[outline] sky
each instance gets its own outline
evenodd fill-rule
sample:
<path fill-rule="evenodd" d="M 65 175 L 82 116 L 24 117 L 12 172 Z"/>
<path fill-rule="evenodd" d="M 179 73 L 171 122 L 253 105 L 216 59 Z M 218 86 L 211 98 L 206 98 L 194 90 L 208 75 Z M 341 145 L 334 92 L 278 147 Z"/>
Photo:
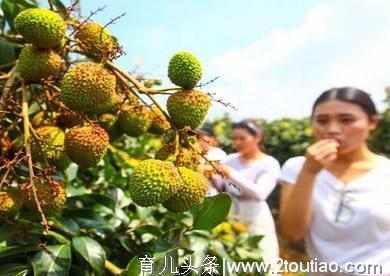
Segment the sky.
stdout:
<path fill-rule="evenodd" d="M 92 18 L 96 21 L 105 24 L 115 17 L 125 13 L 127 14 L 108 27 L 109 31 L 118 38 L 126 53 L 115 62 L 123 68 L 130 71 L 137 67 L 148 76 L 162 79 L 164 87 L 172 87 L 167 77 L 167 67 L 170 57 L 177 51 L 186 50 L 198 57 L 202 64 L 204 73 L 202 83 L 219 76 L 218 80 L 203 88 L 207 92 L 216 93 L 216 97 L 235 106 L 237 111 L 215 102 L 208 116 L 209 119 L 218 118 L 227 113 L 235 119 L 254 118 L 276 119 L 284 117 L 302 118 L 309 115 L 313 101 L 322 91 L 339 86 L 352 86 L 360 88 L 370 93 L 380 110 L 384 110 L 385 86 L 390 84 L 390 1 L 386 0 L 272 0 L 144 0 L 140 1 L 118 0 L 81 0 L 81 12 L 86 16 L 93 10 L 108 5 L 104 10 Z"/>

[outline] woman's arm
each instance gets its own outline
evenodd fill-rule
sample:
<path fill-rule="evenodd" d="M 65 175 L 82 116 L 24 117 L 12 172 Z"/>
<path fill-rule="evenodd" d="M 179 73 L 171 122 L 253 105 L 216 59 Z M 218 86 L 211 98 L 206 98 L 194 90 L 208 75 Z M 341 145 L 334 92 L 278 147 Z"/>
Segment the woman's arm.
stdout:
<path fill-rule="evenodd" d="M 282 235 L 289 240 L 297 242 L 303 238 L 306 233 L 311 221 L 312 213 L 312 193 L 314 185 L 315 175 L 306 173 L 305 171 L 302 171 L 295 185 L 289 184 L 291 183 L 282 182 L 282 186 L 280 198 L 279 228 Z"/>
<path fill-rule="evenodd" d="M 309 147 L 306 152 L 306 159 L 294 186 L 286 182 L 282 183 L 282 189 L 280 205 L 279 226 L 281 234 L 291 241 L 300 241 L 305 235 L 310 225 L 312 216 L 312 195 L 316 176 L 322 168 L 326 167 L 337 158 L 337 144 L 331 140 L 323 140 Z"/>
<path fill-rule="evenodd" d="M 263 172 L 257 179 L 256 182 L 251 181 L 240 174 L 240 172 L 230 168 L 229 171 L 229 177 L 232 182 L 238 187 L 242 197 L 248 199 L 252 199 L 260 201 L 261 200 L 266 200 L 275 187 L 279 176 L 279 170 L 273 168 Z"/>

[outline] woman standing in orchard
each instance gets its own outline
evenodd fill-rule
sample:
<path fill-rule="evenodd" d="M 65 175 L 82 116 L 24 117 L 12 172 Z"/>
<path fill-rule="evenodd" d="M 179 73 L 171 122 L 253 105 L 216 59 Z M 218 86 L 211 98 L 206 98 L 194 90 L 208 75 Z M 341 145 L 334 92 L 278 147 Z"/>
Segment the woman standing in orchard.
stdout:
<path fill-rule="evenodd" d="M 355 88 L 344 87 L 327 90 L 315 101 L 312 111 L 312 124 L 317 142 L 307 148 L 305 156 L 291 158 L 283 165 L 281 179 L 282 185 L 280 218 L 280 232 L 288 239 L 294 241 L 305 239 L 307 252 L 312 259 L 328 263 L 337 263 L 343 270 L 364 275 L 380 275 L 379 267 L 374 271 L 371 265 L 371 272 L 368 265 L 380 264 L 384 275 L 390 275 L 390 160 L 371 151 L 368 147 L 366 141 L 371 131 L 376 128 L 378 121 L 377 110 L 369 95 L 363 91 Z M 313 275 L 337 275 L 334 273 L 313 273 Z M 367 264 L 367 266 L 355 266 L 360 263 Z"/>
<path fill-rule="evenodd" d="M 223 179 L 220 175 L 213 175 L 212 180 L 214 187 L 220 191 L 227 191 L 232 195 L 233 201 L 233 206 L 231 211 L 231 215 L 237 218 L 239 222 L 247 225 L 249 234 L 263 235 L 260 245 L 263 251 L 263 258 L 265 263 L 273 264 L 279 256 L 278 243 L 275 228 L 274 221 L 266 200 L 275 187 L 280 173 L 280 166 L 277 160 L 264 152 L 263 147 L 264 138 L 263 129 L 255 120 L 246 120 L 232 125 L 232 135 L 234 147 L 237 151 L 237 153 L 230 154 L 224 162 L 218 166 L 225 176 Z"/>

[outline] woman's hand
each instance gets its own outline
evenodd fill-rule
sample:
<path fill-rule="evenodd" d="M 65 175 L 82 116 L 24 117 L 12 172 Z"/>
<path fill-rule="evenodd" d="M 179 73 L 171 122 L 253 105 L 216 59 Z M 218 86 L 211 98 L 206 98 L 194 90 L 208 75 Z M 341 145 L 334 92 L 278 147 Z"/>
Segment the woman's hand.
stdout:
<path fill-rule="evenodd" d="M 216 169 L 217 173 L 221 173 L 224 177 L 228 177 L 230 173 L 231 169 L 232 168 L 227 165 L 216 162 L 213 162 L 213 164 Z"/>
<path fill-rule="evenodd" d="M 212 165 L 208 165 L 204 167 L 203 173 L 206 178 L 210 179 L 216 174 L 222 174 L 222 176 L 229 176 L 230 171 L 231 169 L 229 166 L 222 164 L 218 162 L 212 162 Z"/>
<path fill-rule="evenodd" d="M 337 158 L 337 154 L 339 145 L 337 141 L 333 139 L 325 139 L 315 143 L 307 148 L 305 153 L 306 159 L 303 168 L 305 171 L 313 174 L 317 174 L 320 170 L 328 166 Z"/>

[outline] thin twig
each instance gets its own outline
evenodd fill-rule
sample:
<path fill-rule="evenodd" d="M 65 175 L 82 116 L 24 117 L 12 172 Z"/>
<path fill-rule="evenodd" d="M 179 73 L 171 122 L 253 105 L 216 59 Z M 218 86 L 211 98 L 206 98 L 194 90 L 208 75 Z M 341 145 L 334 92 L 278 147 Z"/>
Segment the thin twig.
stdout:
<path fill-rule="evenodd" d="M 214 82 L 221 77 L 219 76 L 216 77 L 204 83 L 201 83 L 196 86 L 197 88 L 201 88 L 210 84 Z"/>
<path fill-rule="evenodd" d="M 122 14 L 112 19 L 106 24 L 103 26 L 102 30 L 106 28 L 108 26 L 115 23 L 115 21 L 119 20 L 120 18 L 126 15 L 126 13 L 122 13 Z M 101 33 L 100 36 L 101 38 Z"/>
<path fill-rule="evenodd" d="M 17 73 L 17 64 L 11 69 L 10 73 L 9 71 L 10 76 L 7 80 L 4 86 L 2 94 L 0 101 L 0 111 L 4 110 L 4 108 L 8 94 L 12 87 L 14 83 Z"/>
<path fill-rule="evenodd" d="M 70 34 L 68 37 L 70 37 L 77 32 L 80 27 L 84 24 L 93 16 L 99 12 L 103 11 L 107 6 L 106 5 L 104 6 L 99 8 L 93 11 L 91 11 L 87 18 L 86 18 L 75 28 L 74 29 Z"/>
<path fill-rule="evenodd" d="M 235 106 L 228 102 L 226 102 L 221 98 L 216 98 L 216 93 L 209 93 L 211 92 L 207 93 L 207 94 L 212 100 L 221 104 L 225 106 L 225 107 L 229 107 L 237 111 L 238 110 Z"/>
<path fill-rule="evenodd" d="M 7 169 L 3 176 L 1 181 L 0 184 L 0 190 L 1 190 L 3 185 L 7 179 L 8 175 L 15 165 L 17 165 L 20 161 L 24 159 L 24 157 L 20 158 L 19 158 L 22 153 L 23 149 L 20 149 L 16 154 L 14 158 L 5 165 L 1 167 L 0 166 L 0 170 L 1 170 L 6 167 L 7 167 Z"/>

